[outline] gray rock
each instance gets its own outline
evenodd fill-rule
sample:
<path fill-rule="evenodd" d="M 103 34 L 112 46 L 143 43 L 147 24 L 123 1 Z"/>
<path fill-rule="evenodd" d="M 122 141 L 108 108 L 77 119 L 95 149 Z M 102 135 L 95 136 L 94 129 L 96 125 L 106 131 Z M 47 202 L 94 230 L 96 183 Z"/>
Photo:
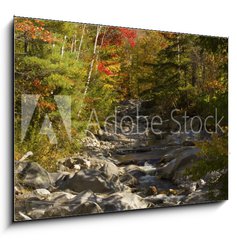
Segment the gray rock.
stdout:
<path fill-rule="evenodd" d="M 58 160 L 58 168 L 61 172 L 66 171 L 78 170 L 83 169 L 89 169 L 91 166 L 91 162 L 83 156 L 77 155 L 79 156 L 75 156 L 62 159 Z"/>
<path fill-rule="evenodd" d="M 135 187 L 138 183 L 138 181 L 135 177 L 128 173 L 123 174 L 119 179 L 120 181 L 121 182 L 126 185 L 130 187 Z"/>
<path fill-rule="evenodd" d="M 109 179 L 110 179 L 114 176 L 118 176 L 119 174 L 119 169 L 114 163 L 107 161 L 99 170 L 103 172 L 108 178 Z"/>
<path fill-rule="evenodd" d="M 103 132 L 103 133 L 100 137 L 101 140 L 104 141 L 117 141 L 118 139 L 118 137 L 114 134 L 109 133 L 107 132 Z"/>
<path fill-rule="evenodd" d="M 31 211 L 27 214 L 33 219 L 39 219 L 43 218 L 45 213 L 45 209 L 35 209 Z"/>
<path fill-rule="evenodd" d="M 119 192 L 112 194 L 108 197 L 103 199 L 102 203 L 101 201 L 101 206 L 104 211 L 106 212 L 121 211 L 126 210 L 139 209 L 148 208 L 152 206 L 152 204 L 141 197 L 134 193 L 126 192 Z"/>
<path fill-rule="evenodd" d="M 90 170 L 83 170 L 77 173 L 69 175 L 64 176 L 56 182 L 58 189 L 63 190 L 68 189 L 76 192 L 80 192 L 86 190 L 91 190 L 96 193 L 104 193 L 114 191 L 114 189 L 115 185 L 104 176 L 102 175 L 100 171 L 94 170 L 88 169 Z"/>
<path fill-rule="evenodd" d="M 44 218 L 61 217 L 70 216 L 71 214 L 70 209 L 69 211 L 69 206 L 54 206 L 47 208 L 43 216 Z"/>
<path fill-rule="evenodd" d="M 169 196 L 165 194 L 160 194 L 153 196 L 149 196 L 145 198 L 146 200 L 151 202 L 159 206 L 173 206 L 180 205 L 182 201 L 185 197 L 184 195 L 169 195 Z"/>
<path fill-rule="evenodd" d="M 77 206 L 81 204 L 85 203 L 89 201 L 96 202 L 97 200 L 97 196 L 90 190 L 87 190 L 83 191 L 79 193 L 72 198 L 68 201 L 66 202 L 70 205 L 77 205 Z"/>
<path fill-rule="evenodd" d="M 46 189 L 42 189 L 44 188 L 40 189 L 36 189 L 34 192 L 35 194 L 41 196 L 39 197 L 44 197 L 45 198 L 49 196 L 50 194 L 50 192 Z"/>
<path fill-rule="evenodd" d="M 65 192 L 54 192 L 49 195 L 51 196 L 48 196 L 47 200 L 56 203 L 54 204 L 59 204 L 66 203 L 70 200 L 74 198 L 77 195 Z"/>
<path fill-rule="evenodd" d="M 38 164 L 34 162 L 29 162 L 23 161 L 25 162 L 20 162 L 16 163 L 16 167 L 15 172 L 17 177 L 17 181 L 18 181 L 22 184 L 28 187 L 31 187 L 36 189 L 39 188 L 44 188 L 46 189 L 53 184 L 52 181 L 52 180 L 48 172 Z"/>
<path fill-rule="evenodd" d="M 72 215 L 80 215 L 91 214 L 102 213 L 103 211 L 99 205 L 97 203 L 93 202 L 86 202 L 72 209 L 71 212 Z"/>
<path fill-rule="evenodd" d="M 129 165 L 125 167 L 124 167 L 123 171 L 126 173 L 128 173 L 134 177 L 137 178 L 139 178 L 146 175 L 146 173 L 144 169 L 144 167 L 136 166 L 138 165 Z"/>
<path fill-rule="evenodd" d="M 210 194 L 210 191 L 208 190 L 206 191 L 199 190 L 195 191 L 189 194 L 186 198 L 184 202 L 184 204 L 192 204 L 199 203 L 210 202 L 209 198 Z"/>
<path fill-rule="evenodd" d="M 162 163 L 166 163 L 169 162 L 175 158 L 175 156 L 173 154 L 169 153 L 168 153 L 163 156 L 161 158 L 158 164 Z"/>
<path fill-rule="evenodd" d="M 186 147 L 188 148 L 183 148 L 180 150 L 176 150 L 171 154 L 173 154 L 175 158 L 167 163 L 163 166 L 157 169 L 157 174 L 162 177 L 165 178 L 170 178 L 177 177 L 183 174 L 186 168 L 191 167 L 198 159 L 196 154 L 199 152 L 199 149 L 195 147 Z"/>

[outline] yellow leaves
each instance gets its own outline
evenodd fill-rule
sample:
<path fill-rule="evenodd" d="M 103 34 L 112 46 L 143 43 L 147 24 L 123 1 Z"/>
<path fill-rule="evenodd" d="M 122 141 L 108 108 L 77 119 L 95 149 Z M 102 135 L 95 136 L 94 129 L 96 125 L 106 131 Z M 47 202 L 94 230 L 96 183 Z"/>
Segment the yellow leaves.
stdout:
<path fill-rule="evenodd" d="M 121 71 L 121 64 L 120 63 L 116 63 L 112 65 L 109 65 L 108 69 L 112 72 L 115 73 L 117 73 Z"/>
<path fill-rule="evenodd" d="M 217 91 L 221 92 L 225 92 L 227 89 L 227 85 L 224 84 L 220 81 L 216 80 L 212 80 L 206 83 L 206 88 L 209 90 Z"/>
<path fill-rule="evenodd" d="M 110 84 L 104 84 L 103 88 L 106 90 L 113 90 L 114 88 L 114 86 Z"/>

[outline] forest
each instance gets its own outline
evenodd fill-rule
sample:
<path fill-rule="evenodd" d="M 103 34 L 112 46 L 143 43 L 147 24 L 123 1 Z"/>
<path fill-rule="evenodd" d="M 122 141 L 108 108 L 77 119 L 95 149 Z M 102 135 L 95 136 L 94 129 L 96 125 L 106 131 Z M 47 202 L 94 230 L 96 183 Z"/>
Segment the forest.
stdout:
<path fill-rule="evenodd" d="M 200 159 L 187 168 L 183 161 L 175 170 L 184 169 L 182 176 L 191 179 L 192 183 L 207 179 L 212 172 L 219 176 L 217 180 L 208 185 L 208 200 L 227 199 L 228 161 L 228 38 L 168 32 L 99 25 L 15 17 L 14 22 L 15 84 L 14 106 L 15 128 L 14 161 L 19 162 L 29 161 L 36 163 L 46 171 L 52 173 L 58 171 L 59 159 L 71 159 L 75 156 L 86 155 L 88 159 L 113 158 L 120 162 L 114 165 L 124 167 L 136 165 L 140 167 L 153 169 L 158 180 L 179 178 L 165 168 L 174 155 L 177 160 L 184 151 L 191 153 L 187 160 Z M 138 136 L 131 132 L 131 120 L 122 122 L 128 134 L 122 134 L 120 124 L 120 132 L 116 134 L 112 131 L 113 121 L 108 124 L 110 130 L 105 131 L 105 118 L 112 116 L 117 108 L 119 118 L 129 115 L 129 120 L 135 119 L 138 106 L 140 113 L 150 120 L 156 115 L 165 120 L 157 137 L 152 133 L 150 123 L 147 125 L 147 129 Z M 179 124 L 183 126 L 183 116 L 188 114 L 187 123 L 195 116 L 199 116 L 203 121 L 209 116 L 218 115 L 218 119 L 222 119 L 217 130 L 215 120 L 209 119 L 204 127 L 193 123 L 195 129 L 200 129 L 199 133 L 171 134 L 170 130 L 178 128 L 170 119 L 170 114 L 175 108 L 175 119 L 181 119 Z M 181 187 L 169 187 L 169 194 L 158 184 L 150 182 L 147 186 L 135 191 L 139 196 L 157 195 L 162 194 L 180 196 L 194 193 L 179 193 Z M 22 119 L 24 100 L 23 96 L 37 96 L 36 108 L 30 117 L 28 128 L 22 136 Z M 54 96 L 68 96 L 66 105 L 70 103 L 70 135 Z M 50 140 L 50 135 L 42 132 L 42 126 L 50 121 L 51 125 L 45 126 L 56 135 L 56 141 Z M 79 164 L 72 164 L 75 171 Z M 171 181 L 176 186 L 181 183 Z M 135 164 L 137 158 L 140 164 Z M 106 207 L 101 207 L 104 212 Z M 24 184 L 24 176 L 21 180 Z M 143 183 L 139 177 L 138 181 Z"/>

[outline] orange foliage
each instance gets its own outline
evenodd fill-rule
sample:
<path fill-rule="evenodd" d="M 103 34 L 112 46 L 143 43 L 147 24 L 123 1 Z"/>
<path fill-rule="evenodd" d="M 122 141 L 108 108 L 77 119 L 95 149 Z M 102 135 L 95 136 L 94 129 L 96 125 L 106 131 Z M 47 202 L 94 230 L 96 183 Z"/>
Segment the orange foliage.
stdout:
<path fill-rule="evenodd" d="M 44 101 L 40 101 L 39 103 L 38 101 L 38 107 L 44 110 L 46 110 L 55 111 L 56 109 L 56 105 L 53 103 L 48 102 Z"/>
<path fill-rule="evenodd" d="M 34 40 L 35 39 L 41 40 L 44 42 L 50 43 L 54 41 L 55 40 L 50 32 L 44 28 L 44 24 L 43 21 L 37 20 L 28 20 L 30 19 L 20 20 L 20 21 L 16 19 L 15 22 L 15 29 L 20 32 L 23 32 L 27 38 Z"/>

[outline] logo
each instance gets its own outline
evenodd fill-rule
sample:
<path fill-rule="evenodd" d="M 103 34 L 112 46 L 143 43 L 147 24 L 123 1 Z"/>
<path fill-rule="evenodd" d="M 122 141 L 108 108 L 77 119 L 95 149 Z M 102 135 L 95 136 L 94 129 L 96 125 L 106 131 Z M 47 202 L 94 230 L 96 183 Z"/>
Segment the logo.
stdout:
<path fill-rule="evenodd" d="M 34 113 L 35 111 L 41 95 L 23 94 L 21 100 L 21 141 L 23 141 L 25 137 Z M 71 98 L 70 96 L 60 95 L 55 95 L 54 98 L 56 105 L 61 117 L 67 133 L 67 135 L 70 141 L 71 141 Z M 49 116 L 46 112 L 44 118 L 39 134 L 46 135 L 47 135 L 48 139 L 51 144 L 57 144 L 57 137 L 53 128 L 53 124 L 50 120 Z"/>

